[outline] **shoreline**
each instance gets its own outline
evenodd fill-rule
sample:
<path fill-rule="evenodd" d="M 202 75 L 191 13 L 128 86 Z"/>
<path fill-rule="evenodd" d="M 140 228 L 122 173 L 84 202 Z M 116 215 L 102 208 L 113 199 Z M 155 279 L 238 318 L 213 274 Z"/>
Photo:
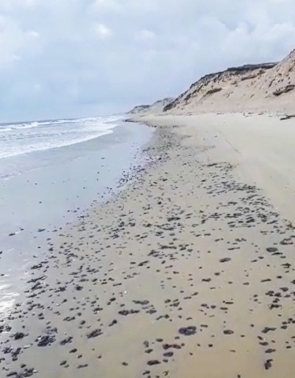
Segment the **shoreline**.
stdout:
<path fill-rule="evenodd" d="M 20 165 L 20 169 L 26 167 L 23 171 L 6 181 L 2 182 L 0 203 L 3 216 L 0 223 L 2 228 L 0 255 L 1 262 L 0 281 L 1 292 L 0 309 L 0 318 L 4 318 L 9 311 L 14 302 L 22 297 L 24 284 L 30 272 L 31 261 L 41 261 L 46 254 L 48 238 L 54 238 L 56 234 L 61 228 L 65 229 L 67 225 L 75 222 L 94 206 L 103 202 L 122 189 L 144 162 L 140 158 L 139 154 L 141 147 L 152 137 L 152 131 L 145 127 L 140 126 L 135 130 L 133 125 L 122 124 L 111 134 L 102 136 L 90 141 L 61 148 L 55 148 L 47 152 L 36 152 L 26 155 L 21 165 L 16 162 L 12 165 L 15 169 Z M 7 170 L 12 166 L 9 162 Z"/>
<path fill-rule="evenodd" d="M 252 170 L 257 161 L 249 163 L 248 158 L 258 151 L 254 144 L 240 143 L 244 136 L 235 135 L 233 140 L 226 139 L 241 117 L 230 121 L 228 117 L 216 123 L 216 118 L 173 117 L 146 118 L 147 123 L 158 126 L 152 140 L 143 150 L 150 162 L 127 187 L 100 207 L 93 206 L 79 221 L 62 230 L 47 243 L 47 258 L 31 267 L 27 298 L 3 324 L 0 348 L 10 348 L 4 356 L 3 371 L 6 375 L 12 372 L 23 374 L 27 371 L 45 378 L 62 377 L 114 377 L 129 378 L 159 376 L 193 378 L 197 375 L 203 378 L 234 377 L 278 377 L 284 370 L 284 376 L 292 378 L 295 370 L 293 358 L 295 319 L 293 321 L 294 297 L 293 243 L 295 233 L 283 207 L 278 210 L 271 203 L 278 201 L 266 189 L 272 185 L 272 179 L 261 189 Z M 256 134 L 256 119 L 243 124 L 249 135 Z M 293 131 L 286 130 L 288 140 Z M 261 141 L 258 132 L 257 147 Z M 223 122 L 232 124 L 224 128 Z"/>

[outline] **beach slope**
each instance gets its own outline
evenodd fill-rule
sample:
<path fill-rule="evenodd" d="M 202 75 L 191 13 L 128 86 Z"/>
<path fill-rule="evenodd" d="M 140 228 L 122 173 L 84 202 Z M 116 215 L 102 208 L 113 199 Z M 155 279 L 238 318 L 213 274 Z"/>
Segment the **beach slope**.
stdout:
<path fill-rule="evenodd" d="M 62 377 L 153 377 L 188 378 L 261 377 L 276 378 L 282 374 L 287 378 L 293 377 L 295 372 L 294 351 L 295 336 L 294 299 L 294 215 L 292 211 L 294 181 L 289 172 L 293 155 L 292 142 L 294 125 L 292 120 L 282 121 L 276 118 L 208 115 L 196 117 L 171 116 L 145 117 L 144 121 L 156 127 L 153 141 L 143 151 L 149 163 L 126 189 L 101 206 L 94 206 L 77 222 L 58 232 L 56 239 L 48 241 L 48 257 L 32 268 L 27 298 L 5 322 L 4 327 L 11 327 L 11 331 L 3 336 L 1 348 L 9 348 L 2 363 L 7 373 L 24 371 L 24 364 L 45 378 Z M 21 348 L 15 359 L 12 351 L 17 348 Z M 21 331 L 24 336 L 12 336 Z"/>

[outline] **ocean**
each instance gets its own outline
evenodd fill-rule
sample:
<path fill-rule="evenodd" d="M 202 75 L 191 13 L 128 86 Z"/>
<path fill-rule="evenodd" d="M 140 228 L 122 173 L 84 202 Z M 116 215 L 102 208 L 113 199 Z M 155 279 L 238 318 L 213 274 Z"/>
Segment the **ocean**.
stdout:
<path fill-rule="evenodd" d="M 143 125 L 123 122 L 124 114 L 115 116 L 52 120 L 0 124 L 0 267 L 0 316 L 7 313 L 22 290 L 28 268 L 35 256 L 39 257 L 49 232 L 55 233 L 69 222 L 75 221 L 84 211 L 108 198 L 119 190 L 120 177 L 128 177 L 135 168 L 144 164 L 140 150 L 151 138 L 153 130 Z"/>
<path fill-rule="evenodd" d="M 101 136 L 113 133 L 113 129 L 118 126 L 122 116 L 112 116 L 108 117 L 86 118 L 72 119 L 52 120 L 28 122 L 24 122 L 0 124 L 0 159 L 6 159 L 34 152 L 48 150 L 72 145 L 101 137 Z M 0 178 L 8 178 L 16 172 L 5 171 L 5 165 L 2 165 L 2 170 L 0 174 Z"/>

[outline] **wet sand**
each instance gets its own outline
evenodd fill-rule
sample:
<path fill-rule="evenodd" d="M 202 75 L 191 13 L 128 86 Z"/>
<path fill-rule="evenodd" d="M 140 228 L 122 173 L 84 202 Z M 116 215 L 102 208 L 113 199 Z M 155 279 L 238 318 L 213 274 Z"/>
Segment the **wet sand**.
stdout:
<path fill-rule="evenodd" d="M 20 295 L 34 256 L 46 257 L 47 247 L 46 238 L 56 236 L 51 231 L 72 222 L 94 203 L 97 205 L 109 198 L 116 192 L 123 189 L 125 183 L 134 169 L 145 163 L 141 159 L 141 149 L 151 138 L 154 130 L 146 126 L 130 124 L 121 122 L 112 134 L 104 135 L 98 138 L 60 148 L 53 148 L 0 160 L 0 231 L 0 306 L 0 319 L 8 313 L 16 297 Z M 5 176 L 9 171 L 10 177 Z"/>
<path fill-rule="evenodd" d="M 294 377 L 295 318 L 294 229 L 287 212 L 263 185 L 255 184 L 256 175 L 243 164 L 245 153 L 221 135 L 219 127 L 208 120 L 185 117 L 159 117 L 145 120 L 158 126 L 152 142 L 143 153 L 149 157 L 148 165 L 136 173 L 136 180 L 131 180 L 127 189 L 100 206 L 95 205 L 83 216 L 66 228 L 56 230 L 56 236 L 47 239 L 47 251 L 43 259 L 32 262 L 25 295 L 10 316 L 1 322 L 1 376 L 22 377 L 34 376 L 47 378 L 60 377 L 180 377 L 184 378 L 265 377 Z M 292 197 L 286 199 L 292 204 Z"/>

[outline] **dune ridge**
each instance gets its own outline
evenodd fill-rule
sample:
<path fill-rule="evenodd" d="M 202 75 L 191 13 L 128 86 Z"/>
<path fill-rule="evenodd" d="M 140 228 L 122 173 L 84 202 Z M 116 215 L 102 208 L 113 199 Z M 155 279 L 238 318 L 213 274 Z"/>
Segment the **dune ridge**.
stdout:
<path fill-rule="evenodd" d="M 164 105 L 163 109 L 160 107 L 149 107 L 149 111 L 158 114 L 164 113 L 169 114 L 193 114 L 213 112 L 240 112 L 244 111 L 255 112 L 272 111 L 284 113 L 289 113 L 293 110 L 295 98 L 295 49 L 290 54 L 281 61 L 276 63 L 249 64 L 238 67 L 232 67 L 224 71 L 210 74 L 204 76 L 194 83 L 185 91 L 175 99 Z M 143 113 L 141 109 L 136 113 Z"/>

